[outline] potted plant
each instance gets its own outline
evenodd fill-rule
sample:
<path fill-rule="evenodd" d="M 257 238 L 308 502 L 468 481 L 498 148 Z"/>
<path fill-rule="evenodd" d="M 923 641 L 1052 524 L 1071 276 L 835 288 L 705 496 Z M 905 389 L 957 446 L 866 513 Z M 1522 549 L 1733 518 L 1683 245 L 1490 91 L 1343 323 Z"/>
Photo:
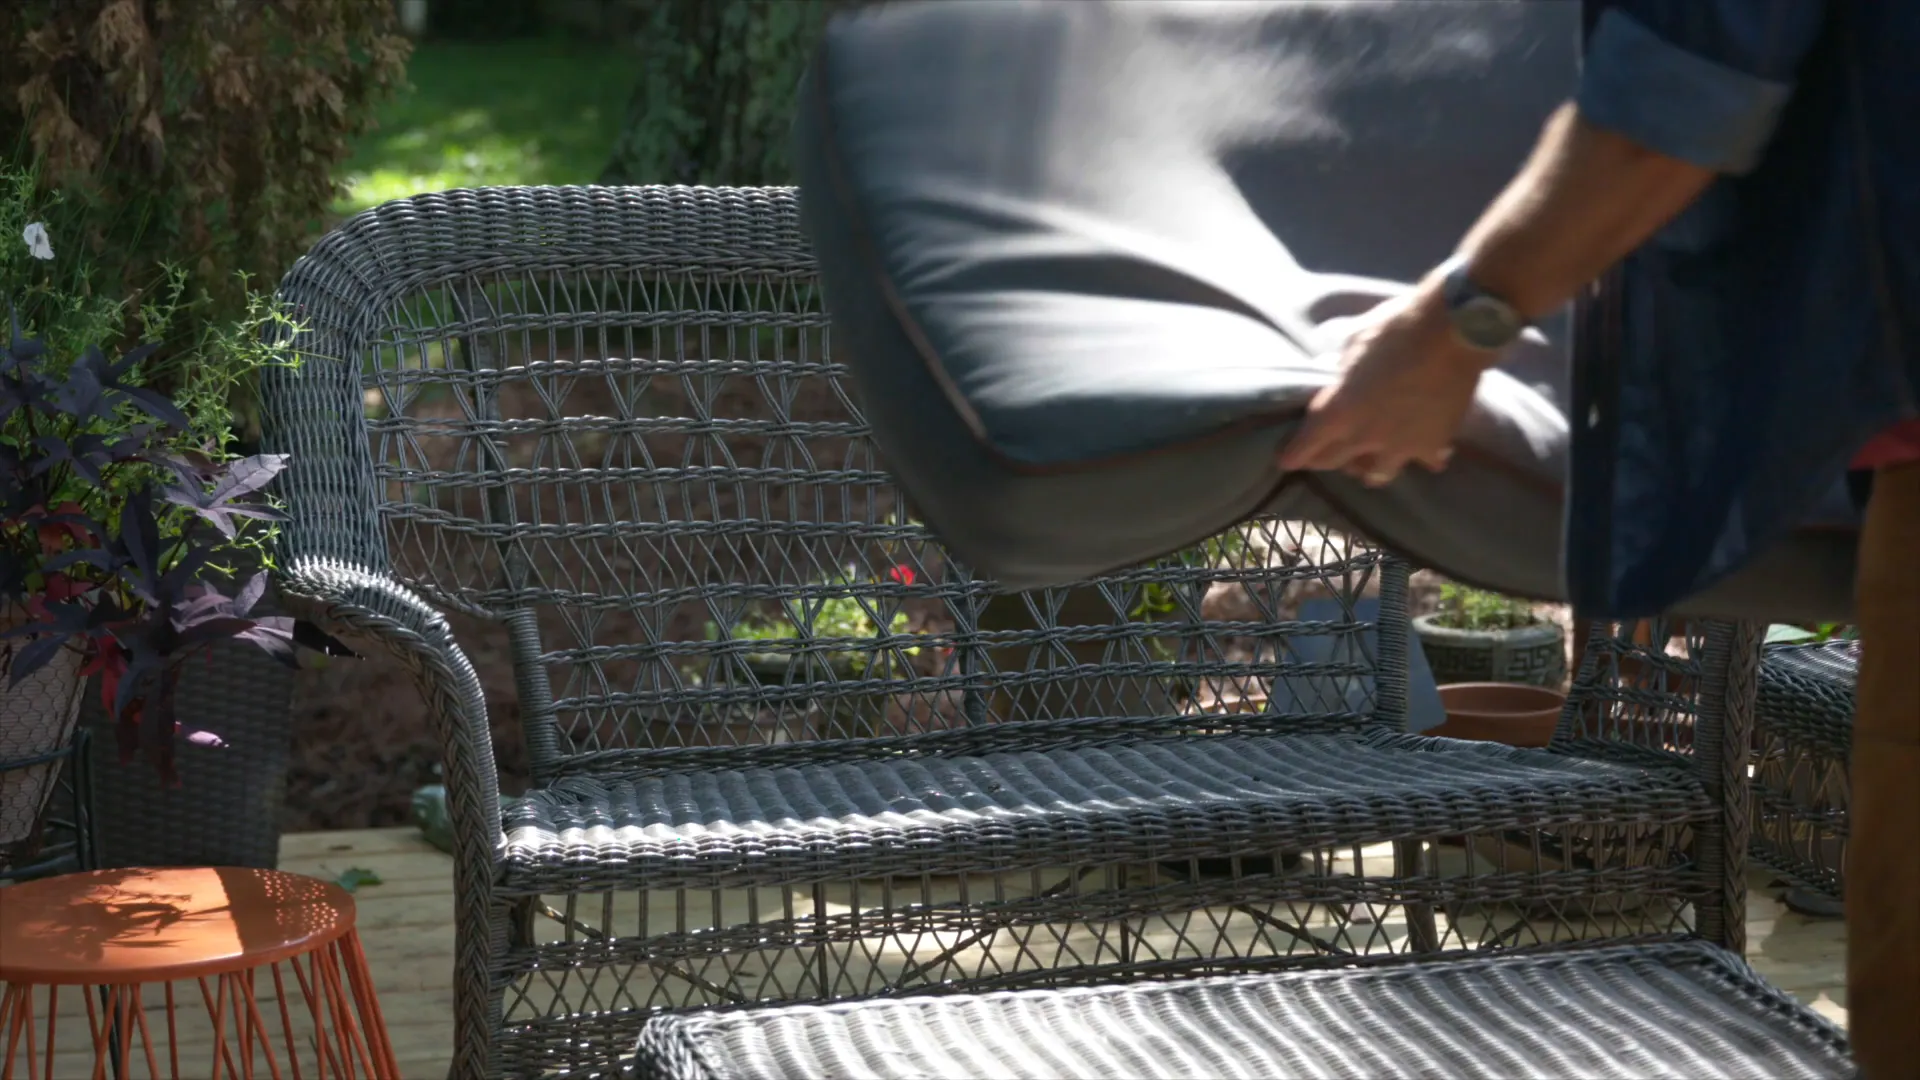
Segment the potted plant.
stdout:
<path fill-rule="evenodd" d="M 284 456 L 233 458 L 198 438 L 189 419 L 169 398 L 141 384 L 141 367 L 155 349 L 148 343 L 113 361 L 97 346 L 62 357 L 40 339 L 24 335 L 16 316 L 0 365 L 0 606 L 0 676 L 8 690 L 7 731 L 51 750 L 71 740 L 82 679 L 97 675 L 123 758 L 142 753 L 170 782 L 178 740 L 217 747 L 219 734 L 197 729 L 175 706 L 182 667 L 216 641 L 239 640 L 292 665 L 296 641 L 326 647 L 333 643 L 309 626 L 255 612 L 267 584 L 263 571 L 223 589 L 227 557 L 259 546 L 277 515 L 258 495 L 284 465 Z M 0 804 L 17 835 L 0 839 L 30 843 L 54 777 L 19 769 L 0 776 Z"/>
<path fill-rule="evenodd" d="M 1473 682 L 1515 683 L 1559 689 L 1566 678 L 1565 630 L 1555 622 L 1538 617 L 1528 602 L 1448 582 L 1441 587 L 1438 610 L 1414 619 L 1414 629 L 1436 680 L 1441 684 Z"/>
<path fill-rule="evenodd" d="M 897 646 L 884 639 L 911 634 L 909 613 L 879 597 L 857 595 L 851 567 L 843 577 L 817 582 L 812 597 L 782 601 L 779 613 L 751 612 L 727 629 L 726 638 L 751 646 L 737 657 L 740 671 L 757 686 L 780 687 L 895 678 L 911 673 L 911 660 L 921 652 L 918 645 Z M 856 735 L 878 733 L 893 695 L 882 692 L 834 694 L 819 702 L 829 734 Z M 910 566 L 890 566 L 885 576 L 901 587 L 911 586 L 918 576 Z M 827 647 L 813 644 L 820 639 L 867 642 L 857 646 Z M 719 626 L 709 621 L 706 634 L 711 641 L 721 637 Z"/>
<path fill-rule="evenodd" d="M 1440 588 L 1438 610 L 1414 619 L 1414 629 L 1435 678 L 1447 720 L 1428 734 L 1444 737 L 1496 741 L 1518 746 L 1546 746 L 1557 725 L 1565 699 L 1561 688 L 1566 678 L 1565 629 L 1536 615 L 1528 602 L 1448 582 Z"/>

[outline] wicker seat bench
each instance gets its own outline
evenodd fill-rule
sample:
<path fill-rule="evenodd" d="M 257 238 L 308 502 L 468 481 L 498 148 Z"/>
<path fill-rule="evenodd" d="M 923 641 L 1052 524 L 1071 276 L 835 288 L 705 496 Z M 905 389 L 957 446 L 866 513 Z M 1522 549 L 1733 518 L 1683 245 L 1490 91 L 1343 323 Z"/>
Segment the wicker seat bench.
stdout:
<path fill-rule="evenodd" d="M 799 1077 L 874 1078 L 964 1077 L 1105 1080 L 1112 1077 L 1478 1077 L 1757 1078 L 1850 1076 L 1845 1037 L 1836 1027 L 1758 979 L 1740 958 L 1703 942 L 1686 942 L 1325 970 L 1082 988 L 939 996 L 660 1017 L 650 1023 L 639 1040 L 636 1074 L 656 1080 L 787 1080 Z"/>
<path fill-rule="evenodd" d="M 619 888 L 637 879 L 659 889 L 698 889 L 747 882 L 760 886 L 799 884 L 821 879 L 958 874 L 988 866 L 1004 871 L 1083 863 L 1128 863 L 1238 852 L 1313 849 L 1437 835 L 1631 822 L 1706 823 L 1717 813 L 1693 771 L 1654 756 L 1634 764 L 1372 729 L 1348 733 L 1191 736 L 1073 742 L 1076 727 L 1035 725 L 954 737 L 901 740 L 892 753 L 852 743 L 834 760 L 818 748 L 784 766 L 567 776 L 517 802 L 507 816 L 503 892 L 526 895 L 566 888 L 582 891 Z"/>

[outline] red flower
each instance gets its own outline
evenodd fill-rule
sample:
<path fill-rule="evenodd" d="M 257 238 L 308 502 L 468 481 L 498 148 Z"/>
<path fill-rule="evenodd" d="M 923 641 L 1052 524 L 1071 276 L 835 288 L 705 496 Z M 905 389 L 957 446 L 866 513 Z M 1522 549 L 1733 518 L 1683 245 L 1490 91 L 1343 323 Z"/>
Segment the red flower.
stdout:
<path fill-rule="evenodd" d="M 904 586 L 912 586 L 917 579 L 917 575 L 912 568 L 902 565 L 895 565 L 888 570 L 887 575 L 893 581 Z"/>

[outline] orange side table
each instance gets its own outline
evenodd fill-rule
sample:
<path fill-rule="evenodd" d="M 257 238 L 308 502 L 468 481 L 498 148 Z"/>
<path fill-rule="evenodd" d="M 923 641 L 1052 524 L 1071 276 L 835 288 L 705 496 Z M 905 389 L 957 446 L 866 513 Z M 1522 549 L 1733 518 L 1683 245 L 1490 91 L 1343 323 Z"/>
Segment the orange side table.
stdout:
<path fill-rule="evenodd" d="M 225 868 L 107 870 L 61 876 L 0 889 L 0 1080 L 161 1077 L 224 1080 L 316 1078 L 398 1080 L 398 1071 L 355 928 L 353 896 L 332 883 L 277 871 Z"/>

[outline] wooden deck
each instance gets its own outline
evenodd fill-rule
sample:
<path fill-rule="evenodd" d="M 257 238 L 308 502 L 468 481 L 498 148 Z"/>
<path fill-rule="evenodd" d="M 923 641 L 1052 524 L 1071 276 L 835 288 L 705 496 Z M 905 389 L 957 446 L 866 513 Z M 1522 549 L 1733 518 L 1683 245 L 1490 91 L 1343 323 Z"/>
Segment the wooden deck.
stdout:
<path fill-rule="evenodd" d="M 449 1053 L 452 951 L 450 858 L 426 844 L 413 829 L 396 829 L 298 834 L 286 837 L 282 846 L 282 869 L 332 879 L 352 869 L 373 870 L 382 882 L 358 889 L 361 933 L 399 1061 L 405 1077 L 444 1077 Z M 1839 920 L 1809 919 L 1786 910 L 1774 898 L 1778 892 L 1763 872 L 1753 873 L 1748 914 L 1749 959 L 1762 974 L 1820 1012 L 1844 1024 L 1844 931 Z"/>

